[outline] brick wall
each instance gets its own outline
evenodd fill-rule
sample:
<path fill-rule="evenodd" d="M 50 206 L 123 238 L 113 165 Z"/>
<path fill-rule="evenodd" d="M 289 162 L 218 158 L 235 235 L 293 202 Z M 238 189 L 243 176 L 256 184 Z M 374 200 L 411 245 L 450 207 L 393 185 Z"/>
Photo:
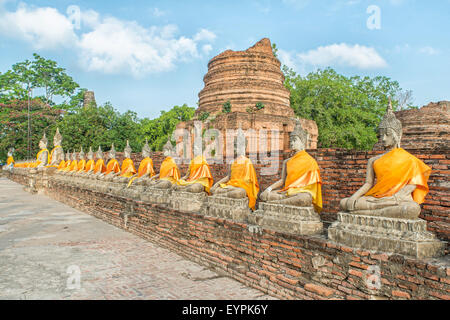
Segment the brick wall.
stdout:
<path fill-rule="evenodd" d="M 383 151 L 371 151 L 367 152 L 338 149 L 307 150 L 318 161 L 323 182 L 322 189 L 324 210 L 321 214 L 322 221 L 329 222 L 336 220 L 336 214 L 339 209 L 339 203 L 342 198 L 351 196 L 364 183 L 368 159 Z M 450 242 L 450 149 L 435 149 L 431 150 L 419 149 L 408 149 L 409 152 L 423 161 L 433 169 L 429 181 L 429 192 L 422 207 L 421 218 L 427 220 L 429 230 L 435 232 L 439 239 Z M 290 153 L 280 153 L 279 160 L 279 171 L 273 171 L 271 175 L 261 175 L 262 168 L 270 166 L 268 164 L 254 164 L 262 191 L 280 178 L 282 161 L 289 157 Z M 227 174 L 227 166 L 222 164 L 212 164 L 211 169 L 214 180 L 217 181 Z M 164 158 L 161 152 L 152 153 L 155 170 L 159 173 L 159 167 Z M 135 153 L 132 157 L 137 167 L 142 158 L 140 153 Z M 188 167 L 187 163 L 179 166 L 182 175 L 186 174 Z M 121 162 L 123 158 L 122 153 L 118 153 L 117 157 Z"/>
<path fill-rule="evenodd" d="M 250 232 L 247 225 L 218 218 L 206 217 L 199 214 L 176 211 L 163 206 L 138 201 L 55 184 L 50 179 L 50 186 L 46 191 L 48 195 L 71 206 L 91 214 L 105 221 L 165 247 L 189 259 L 228 275 L 245 284 L 282 299 L 441 299 L 450 300 L 450 265 L 447 257 L 438 259 L 420 260 L 406 258 L 402 256 L 356 250 L 330 242 L 323 236 L 295 236 L 264 230 L 259 234 Z M 380 285 L 377 289 L 368 287 L 367 281 L 370 276 L 370 268 L 380 275 L 370 278 Z M 132 211 L 136 215 L 125 221 L 119 214 Z"/>

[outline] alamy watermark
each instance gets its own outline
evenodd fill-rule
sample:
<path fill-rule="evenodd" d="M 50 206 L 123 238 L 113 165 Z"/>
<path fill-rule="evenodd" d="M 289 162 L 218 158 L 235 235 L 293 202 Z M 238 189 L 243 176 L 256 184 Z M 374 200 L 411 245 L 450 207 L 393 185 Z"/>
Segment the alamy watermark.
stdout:
<path fill-rule="evenodd" d="M 67 268 L 66 273 L 70 275 L 67 279 L 66 286 L 67 290 L 79 290 L 81 287 L 81 271 L 79 266 L 75 265 L 72 265 Z"/>

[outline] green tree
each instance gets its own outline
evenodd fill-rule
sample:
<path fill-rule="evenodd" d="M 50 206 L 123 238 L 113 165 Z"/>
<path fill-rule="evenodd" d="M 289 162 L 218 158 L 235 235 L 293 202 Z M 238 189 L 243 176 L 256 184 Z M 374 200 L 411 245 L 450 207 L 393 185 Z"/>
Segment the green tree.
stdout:
<path fill-rule="evenodd" d="M 188 107 L 185 103 L 181 106 L 174 106 L 170 111 L 161 111 L 161 115 L 155 119 L 151 119 L 145 118 L 141 120 L 141 133 L 140 138 L 142 144 L 146 138 L 148 138 L 149 144 L 153 150 L 162 150 L 162 148 L 175 129 L 177 124 L 180 122 L 190 120 L 193 116 L 196 108 Z"/>
<path fill-rule="evenodd" d="M 373 78 L 356 76 L 348 77 L 339 74 L 330 68 L 310 73 L 304 77 L 297 74 L 291 69 L 284 66 L 283 70 L 285 75 L 285 86 L 291 91 L 290 103 L 296 115 L 300 117 L 315 120 L 319 129 L 319 147 L 337 147 L 351 149 L 370 150 L 377 141 L 376 129 L 388 103 L 388 97 L 395 97 L 402 90 L 397 82 L 386 77 L 378 76 Z M 393 101 L 394 109 L 398 101 Z"/>

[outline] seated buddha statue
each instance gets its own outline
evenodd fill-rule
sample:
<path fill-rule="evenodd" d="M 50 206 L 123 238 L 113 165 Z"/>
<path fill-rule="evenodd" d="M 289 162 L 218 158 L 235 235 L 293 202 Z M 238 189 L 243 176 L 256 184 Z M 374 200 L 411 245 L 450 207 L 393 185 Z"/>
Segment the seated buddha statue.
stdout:
<path fill-rule="evenodd" d="M 421 210 L 420 206 L 429 190 L 427 183 L 431 170 L 427 165 L 400 147 L 400 143 L 402 135 L 402 124 L 395 116 L 390 100 L 387 111 L 379 125 L 379 137 L 387 152 L 369 159 L 366 172 L 366 179 L 364 185 L 350 197 L 342 199 L 340 203 L 341 210 L 354 214 L 387 217 L 392 218 L 417 219 Z"/>
<path fill-rule="evenodd" d="M 79 171 L 80 176 L 81 175 L 85 175 L 93 171 L 95 166 L 94 155 L 93 151 L 91 146 L 89 149 L 89 151 L 87 154 L 87 161 L 83 171 Z"/>
<path fill-rule="evenodd" d="M 129 144 L 129 142 L 127 139 L 127 144 L 125 148 L 124 149 L 124 155 L 125 159 L 123 160 L 121 169 L 118 174 L 112 173 L 110 174 L 110 178 L 112 178 L 112 181 L 122 183 L 129 182 L 130 178 L 136 174 L 136 171 L 133 160 L 132 161 L 131 156 L 132 150 Z"/>
<path fill-rule="evenodd" d="M 102 174 L 106 171 L 106 168 L 105 163 L 103 158 L 104 156 L 102 149 L 101 151 L 101 147 L 100 145 L 96 154 L 96 159 L 97 159 L 94 166 L 94 169 L 85 173 L 88 178 L 97 179 L 98 176 Z"/>
<path fill-rule="evenodd" d="M 40 140 L 39 145 L 40 150 L 37 155 L 36 158 L 36 162 L 31 163 L 27 166 L 30 168 L 42 168 L 48 165 L 49 161 L 49 152 L 47 148 L 48 140 L 47 140 L 45 132 L 44 133 L 43 138 Z"/>
<path fill-rule="evenodd" d="M 118 161 L 116 159 L 116 152 L 114 147 L 113 143 L 112 146 L 108 154 L 109 160 L 106 166 L 106 171 L 100 174 L 96 177 L 100 180 L 104 180 L 111 181 L 113 177 L 114 178 L 116 174 L 120 172 L 120 165 Z M 110 176 L 108 175 L 113 174 Z"/>
<path fill-rule="evenodd" d="M 290 148 L 296 152 L 294 156 L 284 161 L 281 175 L 281 179 L 276 182 L 269 187 L 260 195 L 260 199 L 265 202 L 289 205 L 303 207 L 310 207 L 313 205 L 317 212 L 321 212 L 322 206 L 321 181 L 319 168 L 316 160 L 309 155 L 305 150 L 307 143 L 308 136 L 307 132 L 303 130 L 300 121 L 296 120 L 296 124 L 294 130 L 290 135 Z"/>
<path fill-rule="evenodd" d="M 163 153 L 166 158 L 164 160 L 161 164 L 159 174 L 153 176 L 151 179 L 153 183 L 150 185 L 154 188 L 161 189 L 170 189 L 172 186 L 177 184 L 180 177 L 180 172 L 177 165 L 175 161 L 170 155 L 174 154 L 173 153 L 173 147 L 169 139 L 163 148 Z"/>
<path fill-rule="evenodd" d="M 213 184 L 213 178 L 210 171 L 210 168 L 205 158 L 202 154 L 202 140 L 194 142 L 194 157 L 191 161 L 187 174 L 179 180 L 176 185 L 173 185 L 173 189 L 175 190 L 194 193 L 199 193 L 204 191 L 210 194 L 210 189 Z"/>
<path fill-rule="evenodd" d="M 71 156 L 69 150 L 65 155 L 65 160 L 61 161 L 58 167 L 58 168 L 57 172 L 61 173 L 63 171 L 70 165 L 71 159 L 70 161 Z"/>
<path fill-rule="evenodd" d="M 153 162 L 150 156 L 151 151 L 146 138 L 146 142 L 142 149 L 142 160 L 140 163 L 137 173 L 130 177 L 127 187 L 133 184 L 141 185 L 149 182 L 152 177 L 156 175 L 153 166 Z"/>
<path fill-rule="evenodd" d="M 7 156 L 7 161 L 5 167 L 4 165 L 4 170 L 9 170 L 13 168 L 15 163 L 13 156 L 14 150 L 14 148 L 10 148 L 8 151 Z"/>
<path fill-rule="evenodd" d="M 244 133 L 241 128 L 239 128 L 235 145 L 237 156 L 236 160 L 228 167 L 228 175 L 215 184 L 211 189 L 211 194 L 237 199 L 248 197 L 249 201 L 249 207 L 253 210 L 255 209 L 256 201 L 258 195 L 259 189 L 256 172 L 252 163 L 246 156 L 246 141 Z"/>
<path fill-rule="evenodd" d="M 63 149 L 61 145 L 62 141 L 62 137 L 59 131 L 59 128 L 57 128 L 56 132 L 53 139 L 54 148 L 51 150 L 49 160 L 50 161 L 48 167 L 55 167 L 59 168 L 59 166 L 64 159 L 64 153 Z"/>
<path fill-rule="evenodd" d="M 77 171 L 78 166 L 77 155 L 74 149 L 73 151 L 71 161 L 67 171 L 65 172 L 68 173 L 72 172 Z"/>
<path fill-rule="evenodd" d="M 85 166 L 86 168 L 86 163 L 85 154 L 82 147 L 78 155 L 78 160 L 76 172 L 75 170 L 74 173 L 77 174 L 81 172 L 84 172 Z"/>

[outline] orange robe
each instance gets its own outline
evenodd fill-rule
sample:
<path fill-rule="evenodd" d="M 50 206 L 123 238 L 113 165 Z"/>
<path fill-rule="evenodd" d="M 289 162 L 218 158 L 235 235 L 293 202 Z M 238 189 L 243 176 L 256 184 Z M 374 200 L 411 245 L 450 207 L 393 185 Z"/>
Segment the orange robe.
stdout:
<path fill-rule="evenodd" d="M 395 194 L 406 185 L 416 185 L 416 189 L 412 193 L 413 200 L 419 204 L 423 203 L 429 189 L 427 184 L 429 176 L 431 172 L 431 168 L 417 158 L 401 148 L 395 148 L 374 162 L 373 167 L 376 177 L 377 183 L 365 195 L 377 198 L 389 197 Z"/>
<path fill-rule="evenodd" d="M 160 169 L 160 174 L 159 179 L 162 180 L 167 180 L 171 182 L 172 184 L 177 183 L 181 176 L 178 168 L 176 163 L 172 157 L 167 157 L 162 163 Z"/>
<path fill-rule="evenodd" d="M 111 173 L 111 172 L 118 173 L 120 172 L 120 166 L 117 160 L 115 159 L 111 159 L 108 163 L 106 167 L 105 175 L 107 175 Z"/>
<path fill-rule="evenodd" d="M 98 159 L 96 162 L 94 169 L 94 172 L 95 174 L 100 173 L 104 173 L 106 170 L 105 163 L 104 165 L 104 160 L 102 159 Z"/>
<path fill-rule="evenodd" d="M 72 162 L 71 162 L 69 167 L 67 171 L 72 172 L 72 171 L 76 171 L 78 170 L 77 167 L 78 169 L 78 164 L 77 160 L 72 160 Z"/>
<path fill-rule="evenodd" d="M 86 165 L 84 169 L 85 172 L 88 172 L 94 169 L 95 163 L 93 159 L 89 160 L 86 164 Z"/>
<path fill-rule="evenodd" d="M 128 185 L 128 187 L 132 184 L 134 180 L 141 177 L 145 175 L 149 175 L 147 176 L 152 177 L 155 175 L 155 172 L 153 168 L 153 162 L 151 158 L 147 157 L 141 161 L 137 172 L 137 176 L 132 178 L 129 182 Z"/>
<path fill-rule="evenodd" d="M 198 183 L 204 186 L 205 190 L 208 194 L 210 189 L 213 184 L 213 178 L 210 171 L 210 167 L 203 156 L 198 156 L 191 160 L 189 170 L 190 174 L 187 180 L 180 179 L 178 182 L 179 185 L 185 186 L 193 184 Z"/>
<path fill-rule="evenodd" d="M 129 158 L 126 158 L 122 163 L 122 168 L 120 173 L 120 177 L 127 177 L 129 178 L 135 174 L 136 174 L 136 169 L 135 169 L 133 161 Z"/>
<path fill-rule="evenodd" d="M 40 156 L 43 152 L 47 151 L 48 154 L 48 149 L 43 149 L 39 151 L 36 157 L 36 162 L 30 163 L 28 164 L 28 168 L 35 168 L 42 163 L 40 162 L 42 161 L 39 161 Z M 49 161 L 49 156 L 47 153 L 47 158 Z"/>
<path fill-rule="evenodd" d="M 77 166 L 77 170 L 75 171 L 79 172 L 84 171 L 86 164 L 86 160 L 82 159 L 83 160 L 78 161 Z"/>
<path fill-rule="evenodd" d="M 10 155 L 7 159 L 7 165 L 10 165 L 11 163 L 14 164 L 15 163 L 13 157 L 11 156 Z"/>
<path fill-rule="evenodd" d="M 239 156 L 234 162 L 231 167 L 231 176 L 229 181 L 224 184 L 220 184 L 220 187 L 225 188 L 228 186 L 232 186 L 241 188 L 245 190 L 249 199 L 249 207 L 253 210 L 255 209 L 256 199 L 259 191 L 259 187 L 255 170 L 251 160 L 244 156 Z"/>
<path fill-rule="evenodd" d="M 287 195 L 290 196 L 303 192 L 310 193 L 313 199 L 312 201 L 316 211 L 320 213 L 322 209 L 322 200 L 320 171 L 316 160 L 309 155 L 305 150 L 296 153 L 286 164 L 286 176 L 285 185 L 281 192 L 287 191 Z"/>
<path fill-rule="evenodd" d="M 65 160 L 62 160 L 58 166 L 58 170 L 57 168 L 58 171 L 63 169 L 64 167 L 65 169 L 66 164 Z"/>
<path fill-rule="evenodd" d="M 63 171 L 68 171 L 70 166 L 72 162 L 72 160 L 69 160 L 65 162 L 64 167 L 60 170 Z"/>

